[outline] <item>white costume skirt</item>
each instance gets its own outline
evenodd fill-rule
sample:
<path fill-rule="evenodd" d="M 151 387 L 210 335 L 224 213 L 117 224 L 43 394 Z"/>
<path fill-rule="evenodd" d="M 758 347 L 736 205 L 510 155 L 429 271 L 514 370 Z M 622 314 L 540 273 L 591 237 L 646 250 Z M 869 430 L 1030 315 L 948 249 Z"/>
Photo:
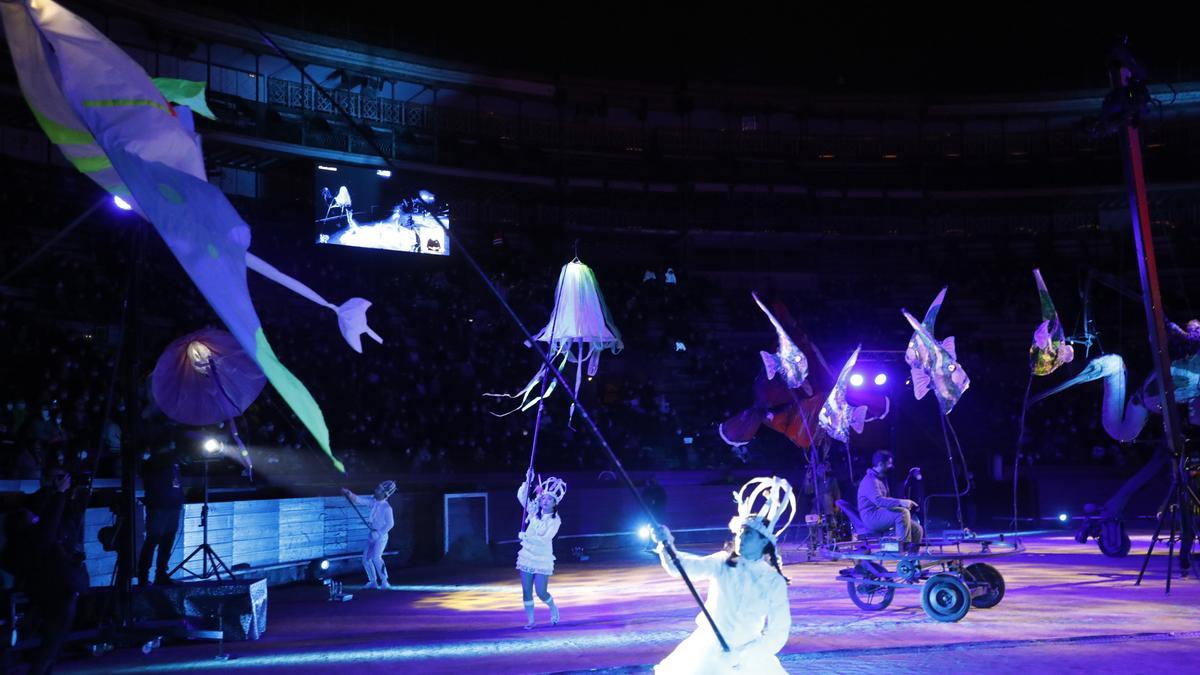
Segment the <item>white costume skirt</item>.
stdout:
<path fill-rule="evenodd" d="M 721 675 L 731 673 L 752 673 L 756 675 L 785 675 L 786 673 L 775 654 L 766 654 L 758 650 L 748 649 L 728 654 L 723 651 L 710 630 L 698 629 L 676 647 L 670 655 L 654 668 L 655 675 Z"/>

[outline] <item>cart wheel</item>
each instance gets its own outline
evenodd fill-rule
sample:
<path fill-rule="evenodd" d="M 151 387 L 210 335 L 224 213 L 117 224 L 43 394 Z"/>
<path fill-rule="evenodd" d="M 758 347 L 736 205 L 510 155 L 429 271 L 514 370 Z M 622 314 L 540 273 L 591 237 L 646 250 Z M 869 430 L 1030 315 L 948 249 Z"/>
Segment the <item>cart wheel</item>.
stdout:
<path fill-rule="evenodd" d="M 1131 548 L 1131 540 L 1122 522 L 1118 521 L 1103 524 L 1098 535 L 1096 541 L 1102 553 L 1107 557 L 1120 558 L 1127 556 Z"/>
<path fill-rule="evenodd" d="M 969 610 L 971 605 L 970 593 L 965 583 L 957 577 L 948 573 L 940 573 L 932 576 L 927 580 L 922 589 L 922 608 L 928 616 L 940 622 L 956 622 L 963 618 Z"/>
<path fill-rule="evenodd" d="M 1003 599 L 1005 591 L 1005 583 L 1003 577 L 995 567 L 985 563 L 974 563 L 964 569 L 964 577 L 967 581 L 977 585 L 984 585 L 988 589 L 986 593 L 972 599 L 971 604 L 975 608 L 986 609 L 996 606 Z"/>
<path fill-rule="evenodd" d="M 880 611 L 889 606 L 894 596 L 895 588 L 871 583 L 870 580 L 885 577 L 887 573 L 881 564 L 871 561 L 858 563 L 854 571 L 865 579 L 847 582 L 848 594 L 855 605 L 864 610 L 871 611 Z"/>

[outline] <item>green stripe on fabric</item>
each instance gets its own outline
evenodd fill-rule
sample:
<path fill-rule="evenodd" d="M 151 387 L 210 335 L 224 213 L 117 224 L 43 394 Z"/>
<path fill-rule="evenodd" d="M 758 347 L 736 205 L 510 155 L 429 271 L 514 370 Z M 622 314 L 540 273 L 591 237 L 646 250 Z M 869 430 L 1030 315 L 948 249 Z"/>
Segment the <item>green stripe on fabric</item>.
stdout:
<path fill-rule="evenodd" d="M 169 114 L 172 112 L 169 107 L 160 102 L 151 100 L 121 99 L 98 99 L 96 100 L 85 100 L 82 104 L 86 107 L 98 108 L 101 107 L 117 107 L 148 106 L 160 109 Z"/>
<path fill-rule="evenodd" d="M 94 138 L 88 131 L 77 129 L 58 123 L 40 112 L 30 104 L 30 108 L 34 115 L 37 122 L 53 143 L 60 145 L 86 145 L 96 143 Z"/>
<path fill-rule="evenodd" d="M 112 168 L 112 164 L 108 157 L 104 155 L 89 157 L 74 157 L 64 154 L 76 169 L 85 174 L 94 173 Z"/>
<path fill-rule="evenodd" d="M 344 464 L 334 456 L 330 448 L 329 433 L 321 409 L 305 386 L 279 361 L 260 326 L 255 333 L 255 358 L 270 382 L 301 421 L 315 438 L 322 449 L 329 457 L 338 471 L 345 474 Z"/>

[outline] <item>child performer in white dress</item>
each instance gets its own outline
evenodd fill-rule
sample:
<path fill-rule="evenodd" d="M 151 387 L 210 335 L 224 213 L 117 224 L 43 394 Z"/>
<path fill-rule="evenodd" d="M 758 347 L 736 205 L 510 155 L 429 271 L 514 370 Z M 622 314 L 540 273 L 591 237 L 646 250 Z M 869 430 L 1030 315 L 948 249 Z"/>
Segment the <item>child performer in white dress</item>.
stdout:
<path fill-rule="evenodd" d="M 697 629 L 654 669 L 657 674 L 702 674 L 751 673 L 762 675 L 786 673 L 775 654 L 787 643 L 791 623 L 787 589 L 788 579 L 783 575 L 779 555 L 776 549 L 778 537 L 790 523 L 797 507 L 790 484 L 785 479 L 760 477 L 751 480 L 733 495 L 738 503 L 738 514 L 730 522 L 730 529 L 736 536 L 734 542 L 723 551 L 702 557 L 682 552 L 676 553 L 691 580 L 708 579 L 706 606 L 730 649 L 725 653 L 702 612 L 696 617 Z M 672 576 L 680 576 L 665 551 L 665 545 L 673 546 L 673 538 L 665 526 L 655 532 L 661 564 Z M 753 511 L 754 502 L 761 496 L 765 502 L 757 512 Z M 791 508 L 785 522 L 782 517 Z"/>
<path fill-rule="evenodd" d="M 557 513 L 557 507 L 565 495 L 567 484 L 554 476 L 533 485 L 533 474 L 531 470 L 517 492 L 517 499 L 525 510 L 524 529 L 518 534 L 521 546 L 517 556 L 516 569 L 520 571 L 522 585 L 524 610 L 527 620 L 525 629 L 535 628 L 533 592 L 536 587 L 536 595 L 550 608 L 552 625 L 559 622 L 559 611 L 552 596 L 547 591 L 548 579 L 553 573 L 555 559 L 552 542 L 562 522 Z M 531 485 L 535 488 L 532 500 L 529 495 Z"/>
<path fill-rule="evenodd" d="M 369 530 L 368 538 L 362 557 L 363 565 L 368 577 L 368 582 L 365 588 L 372 589 L 389 589 L 388 575 L 383 559 L 383 554 L 387 544 L 390 531 L 394 524 L 393 510 L 387 499 L 396 491 L 395 481 L 388 480 L 380 483 L 374 491 L 374 500 L 359 496 L 346 488 L 342 488 L 342 494 L 354 504 L 371 508 L 367 522 Z"/>

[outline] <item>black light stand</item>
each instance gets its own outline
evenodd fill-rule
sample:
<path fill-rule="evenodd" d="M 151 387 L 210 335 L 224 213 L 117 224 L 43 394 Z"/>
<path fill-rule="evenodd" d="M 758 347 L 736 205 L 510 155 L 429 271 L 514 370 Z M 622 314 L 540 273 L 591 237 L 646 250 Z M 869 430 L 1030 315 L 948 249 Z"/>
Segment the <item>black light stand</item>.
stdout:
<path fill-rule="evenodd" d="M 208 536 L 209 490 L 209 465 L 216 458 L 206 457 L 201 461 L 204 467 L 203 482 L 203 504 L 201 510 L 202 543 L 199 545 L 174 568 L 169 572 L 168 576 L 172 576 L 181 569 L 191 574 L 192 578 L 207 579 L 214 575 L 219 582 L 222 572 L 231 580 L 235 579 L 233 574 L 209 543 Z M 186 567 L 189 562 L 199 554 L 202 566 L 200 573 L 196 573 Z M 211 440 L 207 443 L 216 442 Z"/>

